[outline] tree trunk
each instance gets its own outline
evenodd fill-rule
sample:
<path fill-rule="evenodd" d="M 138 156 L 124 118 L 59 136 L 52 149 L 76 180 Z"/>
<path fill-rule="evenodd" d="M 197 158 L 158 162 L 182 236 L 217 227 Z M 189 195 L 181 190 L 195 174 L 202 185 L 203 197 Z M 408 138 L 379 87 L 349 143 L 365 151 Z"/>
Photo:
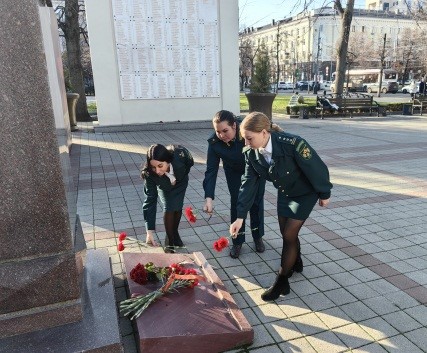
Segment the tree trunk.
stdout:
<path fill-rule="evenodd" d="M 341 35 L 338 50 L 337 60 L 336 79 L 336 93 L 342 94 L 345 80 L 346 64 L 351 25 L 353 14 L 354 4 L 354 0 L 348 0 L 347 5 L 345 11 L 341 6 L 340 1 L 337 1 L 337 8 L 340 13 L 341 17 Z"/>
<path fill-rule="evenodd" d="M 74 93 L 78 93 L 80 96 L 77 103 L 76 112 L 77 121 L 92 121 L 92 120 L 88 112 L 83 77 L 83 70 L 81 62 L 80 37 L 79 18 L 79 11 L 78 0 L 65 0 L 65 29 L 64 33 L 66 41 L 67 54 L 71 85 Z"/>

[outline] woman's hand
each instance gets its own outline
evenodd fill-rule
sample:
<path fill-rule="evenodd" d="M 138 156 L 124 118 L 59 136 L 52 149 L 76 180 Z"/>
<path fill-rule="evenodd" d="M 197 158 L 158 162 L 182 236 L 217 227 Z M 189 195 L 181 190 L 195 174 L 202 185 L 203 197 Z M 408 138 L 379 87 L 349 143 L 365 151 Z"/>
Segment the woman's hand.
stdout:
<path fill-rule="evenodd" d="M 230 227 L 229 231 L 232 238 L 236 238 L 238 235 L 238 233 L 243 224 L 243 219 L 239 218 L 237 218 L 236 221 L 231 224 Z"/>
<path fill-rule="evenodd" d="M 157 242 L 154 239 L 154 231 L 152 230 L 147 230 L 146 239 L 146 243 L 149 245 L 156 246 L 154 247 L 158 246 Z"/>
<path fill-rule="evenodd" d="M 213 212 L 213 202 L 212 198 L 207 197 L 205 203 L 204 208 L 203 206 L 203 211 L 209 214 L 210 216 Z"/>
<path fill-rule="evenodd" d="M 319 204 L 321 207 L 325 207 L 329 204 L 329 200 L 331 199 L 323 199 L 325 200 L 319 199 Z"/>

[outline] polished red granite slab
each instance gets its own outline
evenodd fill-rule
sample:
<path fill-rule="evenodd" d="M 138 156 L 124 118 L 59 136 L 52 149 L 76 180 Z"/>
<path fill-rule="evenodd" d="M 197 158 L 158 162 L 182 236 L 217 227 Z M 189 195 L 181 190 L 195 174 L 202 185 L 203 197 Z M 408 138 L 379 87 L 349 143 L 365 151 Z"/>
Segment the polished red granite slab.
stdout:
<path fill-rule="evenodd" d="M 201 283 L 193 289 L 187 288 L 181 289 L 175 293 L 168 293 L 149 306 L 135 322 L 138 334 L 139 351 L 146 353 L 172 352 L 179 353 L 201 352 L 208 353 L 220 352 L 244 345 L 251 344 L 255 335 L 252 328 L 219 278 L 201 253 L 197 252 L 192 254 L 155 254 L 123 253 L 124 262 L 128 281 L 128 287 L 130 295 L 134 293 L 146 294 L 160 287 L 161 283 L 156 284 L 140 285 L 132 281 L 129 274 L 133 267 L 139 263 L 144 264 L 151 261 L 157 266 L 168 266 L 173 263 L 188 262 L 188 266 L 196 268 L 208 280 Z"/>

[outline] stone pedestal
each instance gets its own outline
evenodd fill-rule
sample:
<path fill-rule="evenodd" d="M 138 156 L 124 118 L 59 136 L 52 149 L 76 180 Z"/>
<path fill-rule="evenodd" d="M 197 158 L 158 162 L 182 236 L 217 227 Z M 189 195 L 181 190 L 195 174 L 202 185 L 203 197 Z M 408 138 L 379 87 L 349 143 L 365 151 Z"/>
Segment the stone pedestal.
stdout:
<path fill-rule="evenodd" d="M 138 293 L 146 294 L 159 288 L 161 284 L 140 285 L 130 280 L 130 272 L 135 265 L 142 263 L 152 262 L 157 266 L 166 266 L 184 261 L 193 263 L 202 275 L 206 277 L 207 281 L 200 284 L 193 289 L 185 288 L 179 290 L 179 292 L 166 294 L 148 307 L 135 322 L 138 334 L 138 339 L 140 351 L 146 353 L 172 352 L 177 353 L 191 353 L 195 352 L 216 353 L 252 343 L 254 336 L 253 330 L 248 322 L 221 281 L 200 252 L 191 254 L 147 254 L 125 253 L 123 255 L 128 281 L 129 294 Z"/>
<path fill-rule="evenodd" d="M 1 123 L 0 138 L 2 145 L 0 150 L 1 182 L 0 212 L 0 338 L 78 321 L 82 318 L 79 277 L 74 248 L 74 230 L 71 226 L 67 202 L 68 179 L 66 167 L 61 160 L 54 115 L 51 88 L 48 78 L 46 52 L 40 18 L 38 2 L 20 2 L 11 7 L 4 3 L 0 3 L 0 47 L 2 66 L 0 70 L 0 119 Z"/>
<path fill-rule="evenodd" d="M 114 298 L 108 302 L 104 297 L 99 301 L 90 295 L 88 277 L 97 285 L 104 285 L 98 276 L 90 275 L 84 265 L 85 245 L 76 209 L 76 190 L 73 183 L 69 158 L 69 140 L 64 121 L 65 102 L 64 81 L 58 70 L 62 70 L 61 57 L 58 48 L 58 31 L 54 12 L 37 1 L 19 1 L 14 6 L 0 1 L 0 55 L 2 64 L 0 68 L 0 142 L 0 309 L 0 352 L 85 352 L 85 346 L 73 344 L 86 337 L 71 336 L 72 340 L 61 341 L 70 326 L 89 322 L 101 325 L 106 323 L 93 318 L 94 312 L 101 318 L 116 312 Z M 97 352 L 117 352 L 121 350 L 120 338 L 115 335 L 115 343 L 120 350 L 103 350 L 102 344 L 96 346 Z M 109 277 L 103 277 L 112 283 L 108 254 L 107 263 L 100 269 L 109 273 Z M 74 326 L 74 330 L 84 336 L 87 330 L 100 329 L 91 325 L 80 331 Z M 110 327 L 118 332 L 117 315 Z"/>
<path fill-rule="evenodd" d="M 48 352 L 59 353 L 89 352 L 122 353 L 123 351 L 119 329 L 117 324 L 118 320 L 115 302 L 114 285 L 110 268 L 109 253 L 105 250 L 88 250 L 85 268 L 85 282 L 82 292 L 82 299 L 84 304 L 83 317 L 81 321 L 66 325 L 6 338 L 0 341 L 0 353 L 44 353 Z"/>

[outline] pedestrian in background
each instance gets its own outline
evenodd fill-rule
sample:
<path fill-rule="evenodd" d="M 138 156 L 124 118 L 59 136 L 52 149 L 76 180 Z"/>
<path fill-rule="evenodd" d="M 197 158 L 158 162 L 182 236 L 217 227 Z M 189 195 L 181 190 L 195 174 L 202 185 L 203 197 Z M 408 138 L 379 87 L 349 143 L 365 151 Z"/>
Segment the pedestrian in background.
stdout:
<path fill-rule="evenodd" d="M 188 175 L 194 162 L 190 152 L 184 146 L 170 146 L 166 147 L 160 144 L 154 144 L 149 147 L 146 158 L 146 162 L 141 171 L 141 176 L 144 181 L 144 193 L 145 199 L 143 205 L 143 212 L 147 235 L 146 240 L 147 244 L 157 245 L 154 239 L 157 205 L 157 200 L 159 195 L 164 209 L 163 219 L 166 233 L 165 244 L 165 252 L 173 253 L 175 247 L 181 247 L 184 245 L 179 234 L 178 229 L 182 214 L 183 202 L 189 179 Z"/>
<path fill-rule="evenodd" d="M 419 94 L 425 95 L 426 91 L 426 89 L 425 76 L 423 76 L 419 84 Z"/>
<path fill-rule="evenodd" d="M 240 136 L 239 129 L 239 123 L 232 112 L 225 110 L 221 110 L 214 115 L 212 122 L 215 131 L 208 140 L 207 165 L 203 186 L 205 194 L 205 203 L 203 210 L 208 213 L 212 214 L 214 208 L 213 203 L 215 196 L 215 190 L 220 161 L 222 160 L 225 175 L 230 196 L 230 218 L 233 223 L 237 217 L 237 201 L 241 182 L 241 178 L 244 173 L 245 167 L 245 161 L 242 151 L 244 147 L 244 139 Z M 265 246 L 262 239 L 264 232 L 264 204 L 263 200 L 265 187 L 265 181 L 262 181 L 254 191 L 254 198 L 252 202 L 248 207 L 250 214 L 250 219 L 251 231 L 255 246 L 255 250 L 261 253 L 265 251 Z M 233 258 L 238 258 L 240 254 L 242 246 L 245 241 L 245 222 L 243 221 L 238 231 L 237 237 L 233 239 L 233 244 L 229 254 Z"/>
<path fill-rule="evenodd" d="M 314 150 L 304 139 L 298 136 L 283 132 L 279 126 L 272 124 L 265 114 L 258 112 L 253 112 L 244 118 L 240 126 L 240 131 L 245 140 L 247 146 L 244 150 L 246 166 L 238 198 L 237 209 L 237 219 L 230 227 L 230 234 L 236 234 L 241 225 L 254 198 L 254 192 L 264 180 L 271 181 L 278 190 L 277 201 L 277 210 L 280 230 L 283 240 L 283 245 L 281 255 L 281 266 L 273 286 L 264 292 L 261 296 L 264 301 L 276 300 L 281 294 L 287 295 L 290 291 L 288 279 L 294 271 L 301 272 L 303 267 L 298 238 L 299 231 L 311 212 L 317 201 L 320 206 L 328 206 L 332 185 L 329 180 L 329 172 L 327 167 Z"/>

